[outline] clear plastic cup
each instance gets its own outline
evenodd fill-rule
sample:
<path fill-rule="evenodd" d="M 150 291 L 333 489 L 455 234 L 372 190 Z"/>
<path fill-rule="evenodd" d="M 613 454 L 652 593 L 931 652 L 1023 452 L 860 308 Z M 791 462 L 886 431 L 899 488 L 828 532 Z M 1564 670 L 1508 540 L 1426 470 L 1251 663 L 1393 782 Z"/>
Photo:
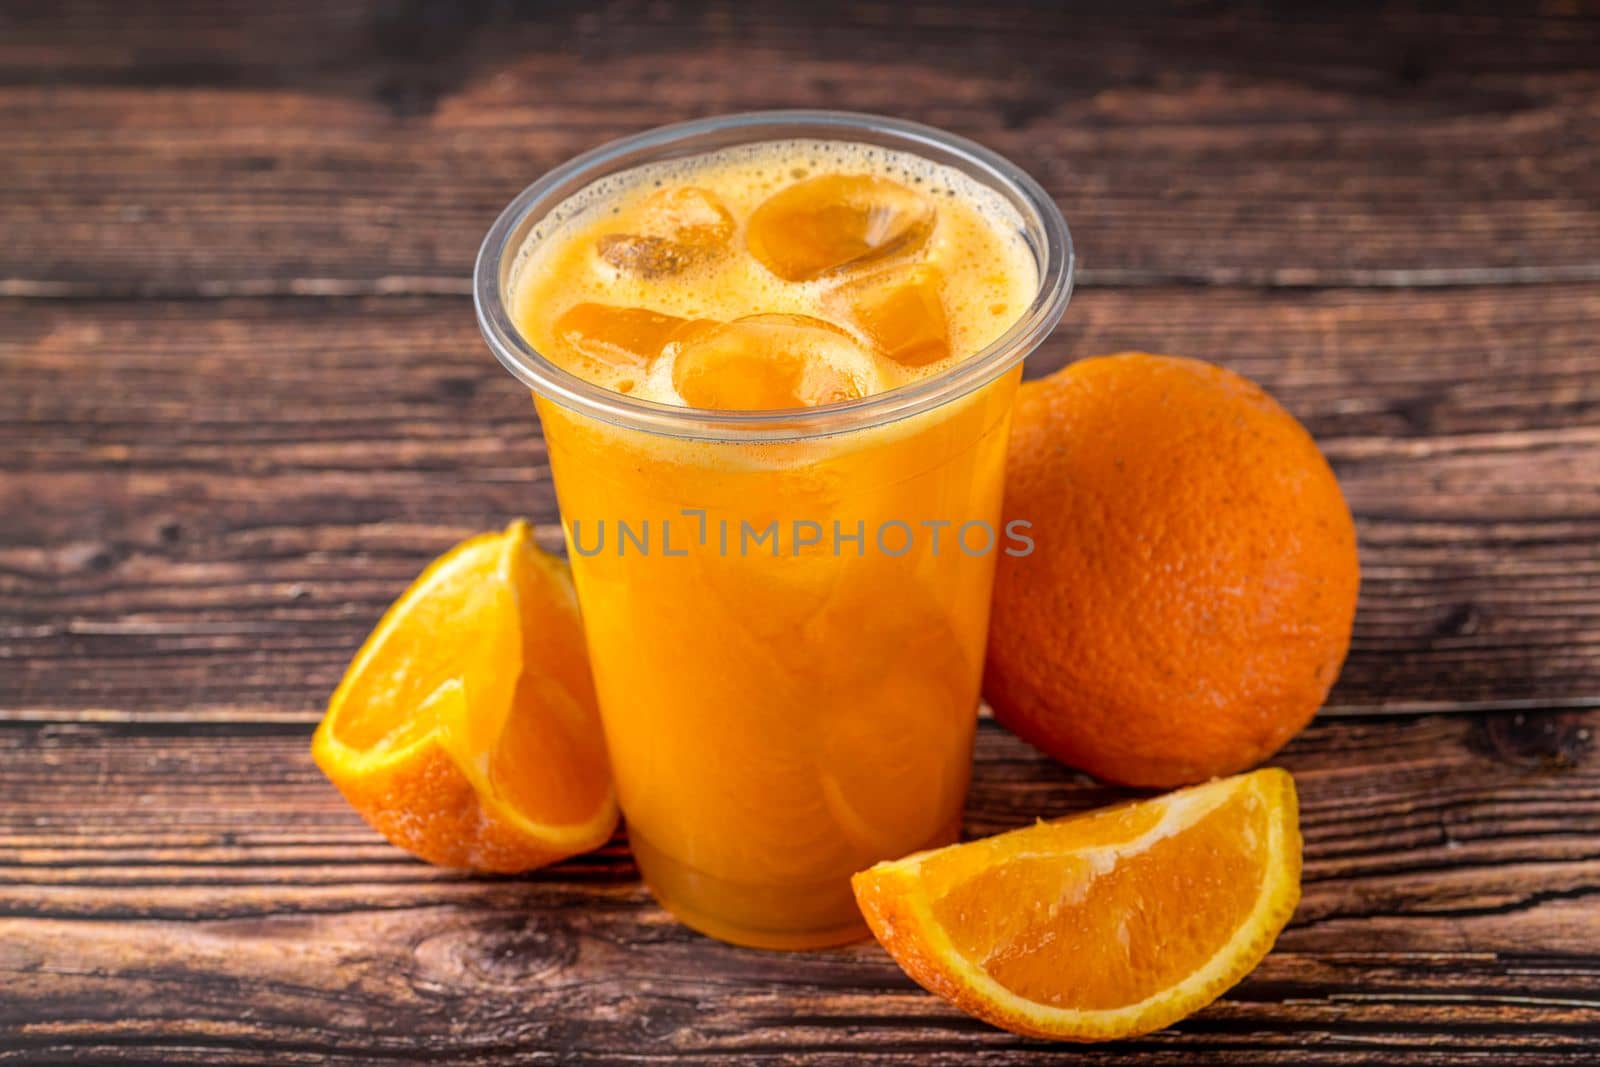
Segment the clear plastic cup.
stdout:
<path fill-rule="evenodd" d="M 798 949 L 846 942 L 866 933 L 849 889 L 849 875 L 880 860 L 955 840 L 968 782 L 995 558 L 1026 547 L 999 526 L 1005 450 L 1021 362 L 1053 329 L 1070 298 L 1073 252 L 1065 222 L 1045 192 L 1017 167 L 980 146 L 932 128 L 875 116 L 828 112 L 772 112 L 726 116 L 657 129 L 599 148 L 552 171 L 517 197 L 493 225 L 476 260 L 475 296 L 480 326 L 499 361 L 534 392 L 565 528 L 615 780 L 633 850 L 647 884 L 664 907 L 697 930 L 738 944 Z M 663 405 L 607 390 L 570 374 L 534 350 L 515 328 L 509 303 L 527 236 L 552 210 L 595 181 L 639 166 L 749 143 L 798 139 L 862 142 L 910 152 L 965 173 L 1004 197 L 1018 216 L 1040 280 L 1033 303 L 996 342 L 945 372 L 885 393 L 816 408 L 772 412 L 716 411 Z"/>

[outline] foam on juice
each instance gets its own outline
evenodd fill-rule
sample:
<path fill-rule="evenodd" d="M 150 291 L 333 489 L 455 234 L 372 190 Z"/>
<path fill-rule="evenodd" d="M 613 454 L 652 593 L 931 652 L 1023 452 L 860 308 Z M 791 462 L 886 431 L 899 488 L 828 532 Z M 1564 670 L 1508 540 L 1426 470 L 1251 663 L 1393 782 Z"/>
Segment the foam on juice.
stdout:
<path fill-rule="evenodd" d="M 664 404 L 752 409 L 807 406 L 878 393 L 943 371 L 993 342 L 1022 315 L 1036 294 L 1037 274 L 1019 216 L 999 194 L 960 172 L 910 154 L 859 143 L 797 140 L 755 144 L 637 169 L 599 180 L 562 203 L 531 232 L 513 268 L 511 309 L 519 328 L 537 350 L 566 369 L 602 387 Z"/>

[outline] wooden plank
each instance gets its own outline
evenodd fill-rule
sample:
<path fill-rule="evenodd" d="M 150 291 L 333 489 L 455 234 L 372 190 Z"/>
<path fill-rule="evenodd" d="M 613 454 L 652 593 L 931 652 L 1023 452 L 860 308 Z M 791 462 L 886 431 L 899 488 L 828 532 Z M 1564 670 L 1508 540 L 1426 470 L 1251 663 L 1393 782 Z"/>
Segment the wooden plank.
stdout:
<path fill-rule="evenodd" d="M 1590 1063 L 1600 1034 L 1600 853 L 1600 711 L 1318 722 L 1282 754 L 1301 786 L 1307 862 L 1304 901 L 1278 949 L 1240 988 L 1195 1018 L 1161 1035 L 1080 1052 L 1013 1038 L 965 1018 L 914 988 L 873 944 L 797 955 L 742 951 L 690 934 L 649 903 L 622 842 L 529 877 L 480 879 L 426 867 L 386 846 L 364 826 L 310 764 L 304 727 L 20 726 L 0 727 L 0 988 L 0 1061 L 359 1062 L 428 1057 L 432 1062 L 677 1060 L 779 1063 L 1179 1063 L 1204 1053 L 1223 1063 Z M 979 835 L 1111 800 L 1116 794 L 1054 765 L 991 723 L 981 728 L 966 830 Z"/>
<path fill-rule="evenodd" d="M 928 121 L 990 144 L 1038 175 L 1062 204 L 1077 232 L 1086 281 L 1118 284 L 1417 285 L 1600 279 L 1600 67 L 1600 20 L 1546 13 L 1254 12 L 1200 6 L 1155 17 L 1124 4 L 1098 11 L 1009 3 L 896 6 L 586 4 L 558 10 L 483 4 L 430 5 L 423 14 L 380 3 L 293 3 L 271 11 L 235 0 L 203 10 L 51 4 L 32 17 L 0 16 L 0 295 L 464 292 L 473 254 L 491 219 L 515 192 L 556 163 L 613 136 L 707 113 L 784 106 L 852 107 Z M 896 44 L 861 62 L 865 48 L 892 32 Z"/>
<path fill-rule="evenodd" d="M 0 300 L 0 1063 L 728 1062 L 746 1064 L 1294 1063 L 1589 1064 L 1600 1055 L 1600 393 L 1600 67 L 1600 21 L 1581 4 L 1491 13 L 1179 10 L 939 1 L 915 5 L 600 3 L 562 8 L 344 0 L 116 6 L 22 1 L 0 13 L 0 298 L 178 296 L 170 302 Z M 1330 710 L 1282 755 L 1301 783 L 1308 856 L 1306 898 L 1275 954 L 1230 996 L 1174 1030 L 1110 1047 L 1076 1051 L 1017 1039 L 960 1016 L 915 988 L 874 945 L 781 957 L 720 946 L 671 923 L 641 890 L 624 841 L 528 878 L 471 878 L 414 863 L 367 831 L 307 760 L 308 724 L 372 620 L 425 561 L 458 537 L 526 513 L 559 540 L 547 472 L 526 399 L 481 348 L 463 295 L 476 241 L 506 199 L 547 167 L 610 136 L 714 111 L 790 105 L 858 107 L 919 118 L 987 141 L 1041 177 L 1072 218 L 1087 285 L 1035 369 L 1126 346 L 1218 358 L 1271 387 L 1321 439 L 1359 516 L 1366 581 L 1353 653 Z M 980 835 L 1116 797 L 983 724 L 966 831 Z M 1531 284 L 1420 293 L 1318 291 L 1314 288 Z"/>
<path fill-rule="evenodd" d="M 12 301 L 0 307 L 0 708 L 50 717 L 85 709 L 258 718 L 286 712 L 312 719 L 367 629 L 427 560 L 458 538 L 528 514 L 547 541 L 560 541 L 547 473 L 528 398 L 485 352 L 465 300 L 443 298 L 130 303 Z M 1591 343 L 1600 319 L 1600 292 L 1576 286 L 1397 294 L 1339 292 L 1266 295 L 1236 290 L 1083 291 L 1037 364 L 1041 372 L 1072 357 L 1137 345 L 1218 359 L 1261 381 L 1309 424 L 1336 466 L 1360 523 L 1365 582 L 1352 655 L 1331 703 L 1350 711 L 1600 700 L 1600 356 Z"/>

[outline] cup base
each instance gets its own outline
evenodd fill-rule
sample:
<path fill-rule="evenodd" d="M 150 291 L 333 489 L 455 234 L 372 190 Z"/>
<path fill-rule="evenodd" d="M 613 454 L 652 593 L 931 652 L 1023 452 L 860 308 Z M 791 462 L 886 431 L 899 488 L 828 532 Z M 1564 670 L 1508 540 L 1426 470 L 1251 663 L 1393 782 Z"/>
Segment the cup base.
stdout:
<path fill-rule="evenodd" d="M 735 882 L 712 876 L 659 851 L 630 825 L 629 843 L 646 885 L 659 904 L 682 923 L 708 936 L 743 947 L 776 950 L 803 950 L 838 946 L 865 939 L 870 933 L 857 908 L 847 875 L 809 884 L 765 885 Z M 953 843 L 959 836 L 959 817 L 929 841 L 906 849 L 906 853 Z"/>

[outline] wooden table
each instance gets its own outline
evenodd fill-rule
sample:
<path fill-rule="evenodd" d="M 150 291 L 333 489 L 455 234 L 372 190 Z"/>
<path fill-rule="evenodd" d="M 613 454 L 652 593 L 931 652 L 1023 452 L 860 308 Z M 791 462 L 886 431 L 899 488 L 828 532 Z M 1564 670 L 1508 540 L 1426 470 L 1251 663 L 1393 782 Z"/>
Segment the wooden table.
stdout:
<path fill-rule="evenodd" d="M 6 4 L 0 19 L 0 1063 L 729 1062 L 752 1064 L 1594 1063 L 1600 1052 L 1600 21 L 1580 3 L 1504 6 L 1504 15 L 1163 12 L 1127 2 L 1068 17 L 996 0 L 923 7 L 588 4 L 518 18 L 498 4 L 231 1 L 206 5 Z M 691 934 L 650 904 L 623 841 L 527 878 L 472 878 L 415 863 L 370 833 L 310 764 L 306 742 L 340 670 L 385 605 L 431 557 L 461 537 L 530 514 L 549 541 L 560 533 L 529 400 L 479 342 L 467 290 L 475 245 L 504 202 L 552 164 L 615 135 L 701 114 L 778 106 L 837 106 L 909 116 L 983 140 L 1038 175 L 1064 206 L 1082 250 L 1081 290 L 1035 368 L 1129 346 L 1209 357 L 1259 380 L 1309 425 L 1337 469 L 1359 520 L 1365 579 L 1353 650 L 1326 712 L 1281 755 L 1303 790 L 1305 901 L 1271 957 L 1225 999 L 1173 1029 L 1099 1050 L 1052 1047 L 989 1029 L 920 992 L 875 945 L 790 956 L 737 950 Z M 1114 797 L 985 722 L 966 828 L 976 836 Z"/>

